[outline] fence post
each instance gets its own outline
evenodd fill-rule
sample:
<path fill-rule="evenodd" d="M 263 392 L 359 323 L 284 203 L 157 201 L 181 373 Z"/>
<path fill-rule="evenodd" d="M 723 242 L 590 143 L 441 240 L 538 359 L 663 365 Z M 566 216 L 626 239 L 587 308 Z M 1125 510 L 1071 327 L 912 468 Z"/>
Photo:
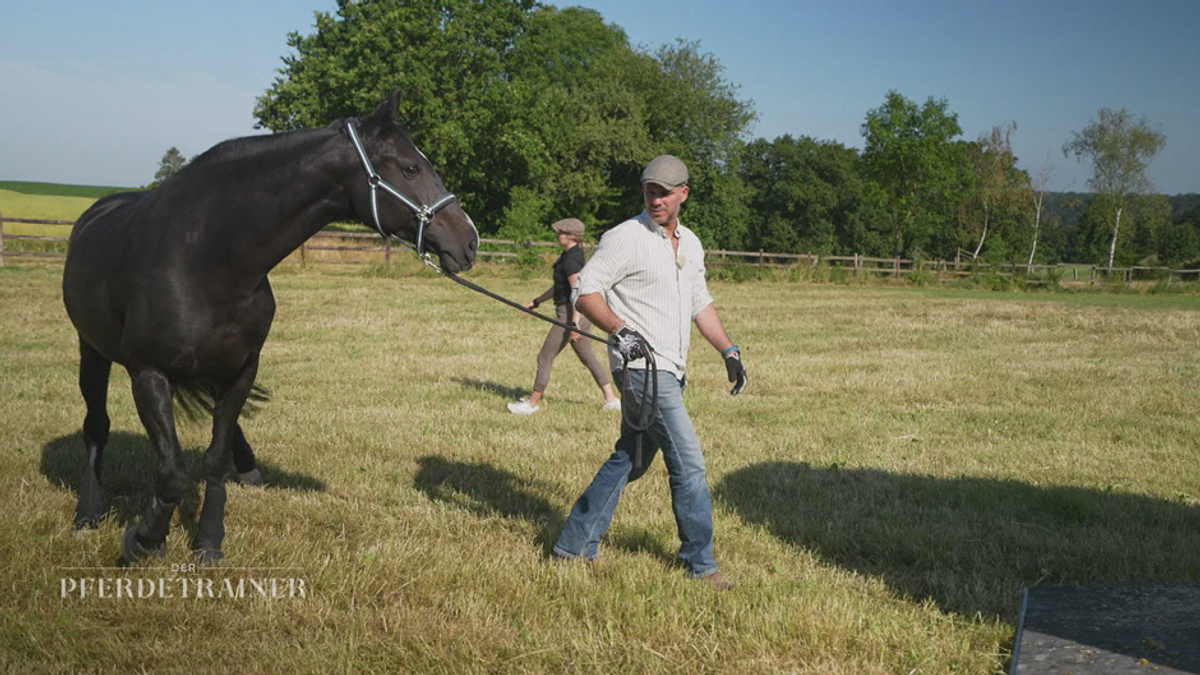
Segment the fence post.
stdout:
<path fill-rule="evenodd" d="M 3 214 L 4 213 L 0 212 L 0 267 L 3 267 L 5 264 L 4 260 L 3 227 Z"/>
<path fill-rule="evenodd" d="M 306 266 L 306 254 L 307 240 L 301 244 L 300 251 L 301 263 L 302 267 Z"/>
<path fill-rule="evenodd" d="M 385 238 L 385 262 L 390 264 L 391 260 L 392 246 L 391 248 L 390 238 Z"/>

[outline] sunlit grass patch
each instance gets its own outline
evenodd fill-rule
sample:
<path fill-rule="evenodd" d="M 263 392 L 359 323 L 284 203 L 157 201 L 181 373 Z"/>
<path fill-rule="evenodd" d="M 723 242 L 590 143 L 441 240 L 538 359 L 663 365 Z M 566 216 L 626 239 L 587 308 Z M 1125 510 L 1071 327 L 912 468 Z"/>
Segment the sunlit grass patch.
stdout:
<path fill-rule="evenodd" d="M 243 670 L 251 672 L 637 672 L 1002 673 L 1011 646 L 1022 587 L 1039 584 L 1133 583 L 1200 579 L 1199 394 L 1200 297 L 1025 295 L 768 282 L 714 283 L 711 290 L 750 370 L 750 388 L 733 399 L 719 356 L 696 335 L 686 396 L 703 444 L 715 500 L 717 560 L 739 587 L 720 596 L 688 579 L 673 559 L 677 542 L 662 464 L 626 491 L 597 566 L 557 564 L 546 557 L 569 509 L 613 446 L 618 419 L 599 410 L 600 396 L 587 372 L 568 352 L 560 356 L 541 414 L 513 417 L 503 403 L 528 393 L 546 325 L 403 263 L 375 271 L 285 267 L 271 277 L 280 307 L 259 374 L 274 400 L 244 425 L 268 479 L 266 489 L 230 487 L 225 565 L 199 574 L 220 580 L 268 567 L 303 577 L 311 594 L 299 602 L 166 600 L 122 602 L 60 598 L 64 568 L 108 566 L 116 557 L 122 529 L 146 508 L 154 454 L 136 415 L 123 369 L 115 367 L 109 393 L 113 432 L 102 482 L 112 513 L 97 531 L 79 536 L 70 527 L 83 458 L 75 337 L 61 304 L 60 269 L 34 266 L 0 268 L 0 428 L 9 449 L 0 455 L 0 495 L 5 505 L 0 558 L 0 669 L 16 672 L 88 670 Z M 522 302 L 545 289 L 547 281 L 487 268 L 467 275 Z M 189 558 L 187 529 L 174 528 L 164 557 L 133 577 L 166 575 Z M 209 424 L 182 424 L 184 457 L 195 466 L 208 441 Z"/>

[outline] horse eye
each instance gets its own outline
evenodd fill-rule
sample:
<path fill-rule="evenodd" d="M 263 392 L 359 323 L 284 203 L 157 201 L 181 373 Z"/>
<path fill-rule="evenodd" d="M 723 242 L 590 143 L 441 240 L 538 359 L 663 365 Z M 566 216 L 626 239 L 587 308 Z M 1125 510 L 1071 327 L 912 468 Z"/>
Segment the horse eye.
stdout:
<path fill-rule="evenodd" d="M 408 178 L 412 178 L 417 175 L 420 171 L 420 167 L 416 164 L 412 164 L 404 168 L 403 171 L 404 175 Z"/>

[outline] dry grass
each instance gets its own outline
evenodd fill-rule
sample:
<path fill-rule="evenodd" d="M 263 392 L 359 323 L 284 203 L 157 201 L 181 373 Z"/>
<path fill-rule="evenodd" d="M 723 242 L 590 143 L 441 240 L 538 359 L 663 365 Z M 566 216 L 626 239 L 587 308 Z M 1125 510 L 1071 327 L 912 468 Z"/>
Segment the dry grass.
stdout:
<path fill-rule="evenodd" d="M 617 427 L 585 371 L 568 353 L 559 360 L 544 412 L 528 419 L 510 416 L 503 403 L 528 391 L 544 327 L 454 285 L 422 275 L 352 274 L 283 268 L 273 277 L 280 308 L 260 374 L 275 400 L 245 425 L 270 485 L 265 489 L 231 488 L 225 565 L 205 572 L 172 572 L 189 558 L 186 529 L 173 530 L 167 557 L 126 572 L 63 569 L 112 565 L 122 530 L 147 504 L 152 458 L 122 371 L 115 370 L 110 398 L 113 431 L 103 483 L 113 514 L 96 532 L 76 536 L 71 521 L 82 458 L 76 346 L 60 300 L 58 268 L 0 268 L 0 429 L 10 451 L 1 454 L 0 669 L 15 672 L 140 671 L 355 672 L 640 672 L 987 673 L 1004 671 L 1022 590 L 1029 585 L 1183 580 L 1200 578 L 1199 394 L 1200 297 L 1036 296 L 769 283 L 713 286 L 726 323 L 744 349 L 752 383 L 745 395 L 730 399 L 719 359 L 696 337 L 687 398 L 706 450 L 716 502 L 717 556 L 738 588 L 716 596 L 671 562 L 676 543 L 662 465 L 626 492 L 599 566 L 554 564 L 544 557 L 572 503 L 611 448 Z M 132 600 L 60 598 L 60 579 L 75 575 L 139 578 L 303 577 L 309 596 L 296 600 Z M 542 291 L 546 282 L 484 273 L 484 284 L 520 300 Z M 180 438 L 193 465 L 208 441 L 205 425 L 182 425 Z"/>

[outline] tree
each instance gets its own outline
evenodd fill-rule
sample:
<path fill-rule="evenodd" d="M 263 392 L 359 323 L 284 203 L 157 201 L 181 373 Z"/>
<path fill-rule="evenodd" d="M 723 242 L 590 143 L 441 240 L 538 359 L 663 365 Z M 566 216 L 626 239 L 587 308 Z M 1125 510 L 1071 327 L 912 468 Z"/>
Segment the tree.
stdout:
<path fill-rule="evenodd" d="M 495 139 L 514 102 L 505 63 L 527 26 L 535 5 L 534 0 L 402 0 L 361 2 L 338 0 L 336 13 L 317 12 L 313 35 L 288 34 L 288 44 L 296 53 L 283 58 L 284 66 L 267 92 L 256 101 L 255 112 L 259 126 L 276 131 L 322 126 L 336 119 L 365 114 L 397 87 L 403 91 L 398 116 L 420 148 L 425 150 L 452 191 L 466 204 L 485 232 L 494 226 L 507 202 L 507 160 Z"/>
<path fill-rule="evenodd" d="M 737 174 L 737 160 L 744 146 L 749 125 L 756 119 L 752 102 L 739 99 L 737 86 L 724 79 L 724 68 L 713 54 L 702 51 L 700 43 L 678 40 L 646 55 L 656 67 L 635 73 L 628 81 L 645 106 L 648 138 L 657 141 L 624 178 L 635 205 L 641 202 L 638 177 L 643 164 L 657 154 L 674 154 L 688 164 L 692 194 L 686 207 L 686 222 L 706 245 L 731 248 L 743 245 L 750 214 L 745 205 L 745 188 Z"/>
<path fill-rule="evenodd" d="M 1038 239 L 1041 232 L 1042 219 L 1048 187 L 1052 176 L 1054 167 L 1048 161 L 1033 175 L 1030 187 L 1026 193 L 1033 209 L 1033 235 L 1029 258 L 1027 265 L 1027 272 L 1031 274 L 1038 245 Z"/>
<path fill-rule="evenodd" d="M 951 214 L 962 200 L 957 196 L 964 190 L 967 147 L 952 140 L 961 133 L 957 115 L 949 111 L 947 101 L 930 98 L 920 107 L 894 90 L 889 92 L 883 105 L 869 111 L 861 128 L 865 141 L 862 157 L 865 175 L 879 185 L 890 218 L 893 255 L 918 254 L 933 246 L 946 249 L 952 236 L 948 230 L 953 219 Z"/>
<path fill-rule="evenodd" d="M 975 175 L 975 188 L 965 203 L 967 220 L 979 223 L 979 238 L 972 254 L 972 259 L 977 259 L 994 222 L 1015 208 L 1021 197 L 1022 188 L 1029 180 L 1015 165 L 1016 159 L 1013 153 L 1011 138 L 1017 127 L 1015 121 L 1005 125 L 994 126 L 990 133 L 981 135 L 970 153 Z"/>
<path fill-rule="evenodd" d="M 154 180 L 149 187 L 155 187 L 180 170 L 187 164 L 187 161 L 177 147 L 170 147 L 164 154 L 160 160 L 159 167 L 154 176 Z"/>
<path fill-rule="evenodd" d="M 524 239 L 546 236 L 546 221 L 571 216 L 593 223 L 603 222 L 609 211 L 628 211 L 628 206 L 616 207 L 625 191 L 614 189 L 611 178 L 615 167 L 637 166 L 650 143 L 646 126 L 646 104 L 631 87 L 632 73 L 658 68 L 651 58 L 633 52 L 622 29 L 608 24 L 593 10 L 575 7 L 562 10 L 542 8 L 531 17 L 526 31 L 516 43 L 509 64 L 509 106 L 492 140 L 506 163 L 496 165 L 511 185 L 502 217 L 501 236 Z"/>
<path fill-rule="evenodd" d="M 843 251 L 852 251 L 873 254 L 881 253 L 879 237 L 868 235 L 870 218 L 865 215 L 863 182 L 859 174 L 857 151 L 832 141 L 821 142 L 808 137 L 796 139 L 786 135 L 769 142 L 764 139 L 755 140 L 746 147 L 740 169 L 742 180 L 748 187 L 751 218 L 749 243 L 751 247 L 774 252 L 800 253 L 811 252 L 826 254 Z"/>
<path fill-rule="evenodd" d="M 295 50 L 254 109 L 260 125 L 275 131 L 323 125 L 335 119 L 362 114 L 397 87 L 404 93 L 398 117 L 441 173 L 447 187 L 457 195 L 483 233 L 528 238 L 550 235 L 546 222 L 571 215 L 593 224 L 619 222 L 642 203 L 637 179 L 644 164 L 656 154 L 672 151 L 689 163 L 695 197 L 689 202 L 687 221 L 707 243 L 739 242 L 746 218 L 740 183 L 729 163 L 754 112 L 722 77 L 722 66 L 693 43 L 679 43 L 650 53 L 632 48 L 624 31 L 588 8 L 540 6 L 533 0 L 339 0 L 336 13 L 318 13 L 314 35 L 289 34 L 288 45 Z"/>
<path fill-rule="evenodd" d="M 1108 266 L 1113 267 L 1118 240 L 1121 235 L 1121 218 L 1128 205 L 1128 196 L 1150 191 L 1152 186 L 1145 173 L 1149 162 L 1165 145 L 1167 136 L 1152 126 L 1144 116 L 1136 119 L 1124 108 L 1115 112 L 1106 108 L 1099 111 L 1098 119 L 1093 120 L 1080 132 L 1073 132 L 1073 137 L 1063 145 L 1064 157 L 1074 155 L 1078 161 L 1089 160 L 1093 164 L 1092 175 L 1087 184 L 1097 193 L 1108 197 L 1103 202 L 1113 215 L 1109 229 L 1111 236 L 1108 257 Z"/>

